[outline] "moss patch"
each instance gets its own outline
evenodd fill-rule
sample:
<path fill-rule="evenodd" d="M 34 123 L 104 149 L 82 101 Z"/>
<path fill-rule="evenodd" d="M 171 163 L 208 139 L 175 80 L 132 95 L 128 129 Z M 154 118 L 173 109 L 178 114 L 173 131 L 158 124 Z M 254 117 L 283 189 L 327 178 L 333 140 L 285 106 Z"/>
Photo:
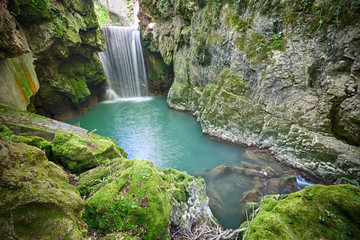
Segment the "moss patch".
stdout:
<path fill-rule="evenodd" d="M 286 199 L 279 201 L 272 199 L 267 199 L 263 201 L 261 210 L 255 218 L 247 233 L 247 239 L 358 239 L 360 236 L 359 224 L 360 226 L 360 188 L 350 185 L 337 185 L 331 186 L 315 185 L 298 192 L 289 195 Z"/>
<path fill-rule="evenodd" d="M 76 188 L 68 184 L 67 174 L 58 166 L 46 159 L 44 152 L 38 148 L 22 143 L 17 143 L 0 139 L 0 156 L 2 160 L 0 163 L 0 226 L 0 235 L 6 239 L 81 239 L 85 238 L 87 230 L 86 225 L 81 219 L 81 213 L 84 203 L 80 197 Z"/>
<path fill-rule="evenodd" d="M 88 138 L 81 137 L 69 131 L 61 131 L 56 133 L 53 142 L 52 146 L 52 150 L 54 154 L 60 161 L 63 165 L 71 171 L 78 173 L 99 165 L 106 160 L 118 157 L 125 157 L 128 155 L 121 147 L 117 146 L 115 141 L 95 134 L 89 134 Z"/>
<path fill-rule="evenodd" d="M 161 177 L 162 173 L 157 170 L 150 161 L 135 159 L 114 159 L 108 166 L 104 165 L 80 175 L 79 188 L 83 195 L 86 188 L 90 198 L 88 198 L 83 216 L 90 228 L 95 228 L 105 233 L 119 231 L 125 232 L 132 236 L 137 236 L 146 239 L 157 239 L 168 238 L 168 229 L 170 222 L 170 216 L 171 206 L 169 197 L 167 191 L 167 184 Z"/>

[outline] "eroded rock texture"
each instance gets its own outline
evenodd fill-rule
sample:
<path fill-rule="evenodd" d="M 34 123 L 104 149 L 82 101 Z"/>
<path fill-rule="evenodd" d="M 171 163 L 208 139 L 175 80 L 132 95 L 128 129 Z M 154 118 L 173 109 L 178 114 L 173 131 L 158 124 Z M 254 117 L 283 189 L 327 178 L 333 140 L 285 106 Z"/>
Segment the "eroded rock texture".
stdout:
<path fill-rule="evenodd" d="M 32 101 L 38 113 L 60 119 L 82 111 L 86 109 L 97 101 L 97 97 L 101 92 L 105 79 L 100 61 L 96 53 L 103 50 L 103 38 L 93 8 L 93 2 L 89 0 L 85 1 L 35 0 L 9 0 L 7 4 L 2 2 L 2 9 L 5 13 L 5 40 L 1 39 L 1 47 L 10 50 L 5 53 L 5 57 L 31 50 L 35 59 L 34 63 L 37 77 L 40 83 L 40 89 Z M 19 28 L 25 34 L 22 39 Z M 22 43 L 25 38 L 28 44 Z M 7 44 L 13 46 L 8 48 Z"/>
<path fill-rule="evenodd" d="M 298 168 L 312 173 L 323 178 L 336 179 L 340 182 L 360 178 L 360 157 L 359 67 L 360 36 L 359 27 L 359 4 L 354 1 L 254 1 L 160 1 L 142 0 L 142 15 L 145 40 L 150 39 L 152 49 L 159 52 L 166 64 L 174 67 L 174 82 L 168 94 L 168 105 L 174 109 L 190 111 L 197 116 L 205 133 L 231 141 L 268 147 L 273 151 L 278 159 Z M 153 16 L 149 21 L 148 15 Z"/>

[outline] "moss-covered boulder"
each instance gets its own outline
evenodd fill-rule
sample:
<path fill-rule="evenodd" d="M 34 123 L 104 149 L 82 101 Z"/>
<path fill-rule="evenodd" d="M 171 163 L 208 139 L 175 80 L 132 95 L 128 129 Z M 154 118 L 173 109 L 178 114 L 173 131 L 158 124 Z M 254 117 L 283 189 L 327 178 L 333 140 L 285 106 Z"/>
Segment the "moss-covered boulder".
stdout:
<path fill-rule="evenodd" d="M 117 146 L 115 141 L 92 133 L 88 134 L 88 137 L 82 137 L 77 135 L 70 131 L 58 131 L 55 135 L 52 145 L 52 150 L 55 157 L 68 169 L 73 172 L 77 173 L 82 172 L 91 168 L 98 166 L 106 160 L 114 158 L 122 157 L 126 158 L 127 154 L 121 147 Z"/>
<path fill-rule="evenodd" d="M 169 230 L 171 206 L 170 200 L 167 191 L 167 186 L 156 168 L 149 161 L 134 159 L 130 160 L 122 159 L 117 159 L 107 166 L 99 167 L 80 175 L 79 189 L 84 193 L 84 185 L 88 189 L 89 198 L 86 201 L 86 206 L 83 215 L 90 228 L 96 228 L 103 232 L 110 232 L 121 231 L 126 232 L 131 236 L 138 236 L 145 239 L 161 239 L 169 237 Z"/>
<path fill-rule="evenodd" d="M 80 197 L 77 189 L 69 184 L 66 173 L 59 167 L 47 160 L 44 152 L 38 148 L 22 143 L 18 143 L 12 142 L 8 139 L 0 139 L 0 233 L 1 239 L 71 239 L 85 239 L 87 231 L 86 223 L 81 220 L 81 211 L 84 206 L 84 202 Z"/>
<path fill-rule="evenodd" d="M 316 185 L 308 187 L 301 191 L 291 194 L 285 199 L 280 201 L 270 198 L 263 200 L 261 209 L 254 219 L 247 232 L 246 239 L 329 239 L 360 239 L 360 188 L 352 185 L 336 185 L 330 186 Z M 247 227 L 247 221 L 242 226 Z"/>
<path fill-rule="evenodd" d="M 80 175 L 77 185 L 81 195 L 87 198 L 85 210 L 83 214 L 85 220 L 88 224 L 90 229 L 95 229 L 108 236 L 123 233 L 130 237 L 135 237 L 145 239 L 168 239 L 171 230 L 182 231 L 189 234 L 194 226 L 206 225 L 208 226 L 214 223 L 212 214 L 208 206 L 209 201 L 205 193 L 205 187 L 204 180 L 200 178 L 196 179 L 188 174 L 171 169 L 160 171 L 148 160 L 118 158 L 107 162 Z"/>

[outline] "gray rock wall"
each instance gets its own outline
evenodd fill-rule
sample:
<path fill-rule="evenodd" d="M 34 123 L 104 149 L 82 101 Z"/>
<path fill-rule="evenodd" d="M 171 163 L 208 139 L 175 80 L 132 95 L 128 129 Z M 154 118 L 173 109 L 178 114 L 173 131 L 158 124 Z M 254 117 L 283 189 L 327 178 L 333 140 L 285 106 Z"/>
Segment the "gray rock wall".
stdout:
<path fill-rule="evenodd" d="M 358 67 L 360 46 L 359 17 L 359 4 L 354 1 L 345 2 L 331 1 L 200 1 L 157 1 L 142 1 L 142 10 L 153 17 L 154 24 L 147 25 L 144 36 L 152 35 L 152 47 L 158 50 L 166 63 L 174 65 L 174 82 L 168 94 L 168 105 L 175 109 L 189 111 L 196 115 L 205 133 L 227 140 L 270 148 L 279 160 L 320 177 L 345 182 L 360 178 L 360 118 L 359 85 L 360 79 Z"/>

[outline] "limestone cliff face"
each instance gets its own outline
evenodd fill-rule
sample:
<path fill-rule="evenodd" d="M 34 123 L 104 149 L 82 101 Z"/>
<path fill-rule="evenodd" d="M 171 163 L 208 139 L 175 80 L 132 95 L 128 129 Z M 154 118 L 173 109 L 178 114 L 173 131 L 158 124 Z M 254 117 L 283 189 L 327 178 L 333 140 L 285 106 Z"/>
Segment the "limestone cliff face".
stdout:
<path fill-rule="evenodd" d="M 100 92 L 105 80 L 101 64 L 96 53 L 103 50 L 104 42 L 93 8 L 93 2 L 89 0 L 84 1 L 36 0 L 9 0 L 2 4 L 2 11 L 6 12 L 8 21 L 3 23 L 5 27 L 5 36 L 9 36 L 17 41 L 1 41 L 1 50 L 10 48 L 19 56 L 22 52 L 31 51 L 35 59 L 34 63 L 36 74 L 40 84 L 40 88 L 37 94 L 31 100 L 38 113 L 57 118 L 62 118 L 82 111 L 97 101 L 97 96 Z M 21 28 L 25 38 L 20 38 L 18 33 Z M 5 51 L 5 57 L 12 56 Z M 22 43 L 26 37 L 27 44 Z"/>
<path fill-rule="evenodd" d="M 30 97 L 37 92 L 39 85 L 37 77 L 34 69 L 32 53 L 31 54 L 24 36 L 20 29 L 17 29 L 15 21 L 7 9 L 6 10 L 7 1 L 2 1 L 0 7 L 0 13 L 1 17 L 0 22 L 0 83 L 1 86 L 0 91 L 0 102 L 17 108 L 25 111 L 30 101 Z"/>
<path fill-rule="evenodd" d="M 270 148 L 280 160 L 321 177 L 341 182 L 351 178 L 360 179 L 360 97 L 359 90 L 360 74 L 359 69 L 360 53 L 360 5 L 355 1 L 298 1 L 253 1 L 243 0 L 216 1 L 166 0 L 161 1 L 143 0 L 141 4 L 144 17 L 139 19 L 147 19 L 144 36 L 150 40 L 152 52 L 158 51 L 167 65 L 173 65 L 175 79 L 168 95 L 168 103 L 171 108 L 193 112 L 198 118 L 205 133 L 231 141 L 257 145 Z M 145 17 L 151 15 L 152 21 Z"/>

